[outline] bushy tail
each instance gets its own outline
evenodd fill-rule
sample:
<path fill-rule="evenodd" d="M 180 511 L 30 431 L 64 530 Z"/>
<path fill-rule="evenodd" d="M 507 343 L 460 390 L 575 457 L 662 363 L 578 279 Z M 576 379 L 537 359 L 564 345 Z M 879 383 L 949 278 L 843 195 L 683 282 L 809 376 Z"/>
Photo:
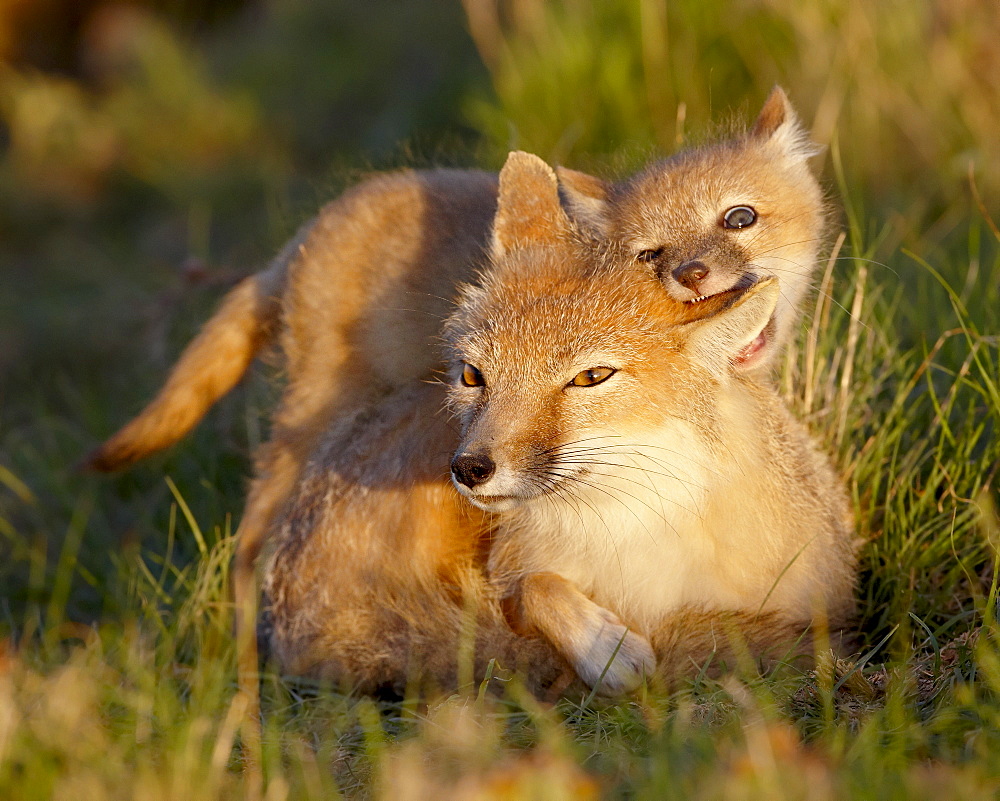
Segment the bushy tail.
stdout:
<path fill-rule="evenodd" d="M 291 260 L 295 257 L 308 229 L 304 228 L 283 250 L 267 269 L 242 281 L 225 296 L 218 310 L 184 351 L 159 393 L 140 414 L 83 459 L 82 468 L 106 471 L 120 469 L 179 441 L 199 422 L 211 406 L 241 379 L 255 357 L 275 336 L 281 312 L 281 301 Z"/>

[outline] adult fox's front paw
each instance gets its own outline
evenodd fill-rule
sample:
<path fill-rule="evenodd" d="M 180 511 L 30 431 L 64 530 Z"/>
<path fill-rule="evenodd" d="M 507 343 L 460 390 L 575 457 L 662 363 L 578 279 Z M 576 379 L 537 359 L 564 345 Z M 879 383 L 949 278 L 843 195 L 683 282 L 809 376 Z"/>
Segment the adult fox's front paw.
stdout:
<path fill-rule="evenodd" d="M 635 689 L 646 675 L 650 675 L 655 667 L 655 657 L 651 646 L 646 638 L 628 629 L 611 611 L 595 606 L 583 631 L 573 663 L 579 677 L 591 687 L 596 687 L 601 695 L 618 695 Z"/>

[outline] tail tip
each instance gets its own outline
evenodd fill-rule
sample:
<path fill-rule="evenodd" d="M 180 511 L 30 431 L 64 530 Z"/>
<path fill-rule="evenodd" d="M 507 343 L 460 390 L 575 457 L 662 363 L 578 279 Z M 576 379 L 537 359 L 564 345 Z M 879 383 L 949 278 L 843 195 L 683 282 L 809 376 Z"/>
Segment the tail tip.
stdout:
<path fill-rule="evenodd" d="M 91 450 L 76 462 L 73 468 L 74 472 L 83 474 L 96 473 L 109 473 L 122 468 L 135 461 L 127 456 L 108 448 L 107 442 Z"/>

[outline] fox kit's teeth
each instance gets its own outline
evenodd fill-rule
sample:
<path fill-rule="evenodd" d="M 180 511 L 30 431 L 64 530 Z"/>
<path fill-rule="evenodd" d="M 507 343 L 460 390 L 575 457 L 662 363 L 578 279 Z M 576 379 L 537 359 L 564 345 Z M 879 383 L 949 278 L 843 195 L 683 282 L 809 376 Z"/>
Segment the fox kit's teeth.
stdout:
<path fill-rule="evenodd" d="M 703 295 L 696 297 L 686 301 L 688 304 L 692 304 L 700 302 L 708 298 L 708 295 Z"/>

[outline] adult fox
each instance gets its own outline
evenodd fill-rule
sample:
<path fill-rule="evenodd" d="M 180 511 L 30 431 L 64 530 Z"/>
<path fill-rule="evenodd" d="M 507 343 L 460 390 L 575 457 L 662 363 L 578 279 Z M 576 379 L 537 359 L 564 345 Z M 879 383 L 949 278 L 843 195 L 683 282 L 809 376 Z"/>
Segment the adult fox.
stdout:
<path fill-rule="evenodd" d="M 489 265 L 476 284 L 465 288 L 443 331 L 450 380 L 444 384 L 413 382 L 357 414 L 336 421 L 321 439 L 276 531 L 265 574 L 270 648 L 284 669 L 371 689 L 403 690 L 410 679 L 453 687 L 459 670 L 464 612 L 474 615 L 465 650 L 477 672 L 493 657 L 521 671 L 536 692 L 559 681 L 564 660 L 586 684 L 614 693 L 633 688 L 643 675 L 658 672 L 668 681 L 712 662 L 812 652 L 815 626 L 839 631 L 852 614 L 855 565 L 853 529 L 844 487 L 759 371 L 742 370 L 738 360 L 771 322 L 780 284 L 772 277 L 686 305 L 665 294 L 655 269 L 618 247 L 594 248 L 560 206 L 555 173 L 536 157 L 513 152 L 503 170 Z M 444 400 L 460 426 L 451 426 Z"/>
<path fill-rule="evenodd" d="M 134 419 L 89 456 L 86 463 L 99 470 L 117 469 L 177 441 L 240 379 L 256 355 L 268 344 L 280 341 L 287 384 L 272 421 L 270 440 L 261 448 L 240 527 L 234 579 L 240 608 L 252 610 L 251 579 L 262 541 L 295 486 L 317 442 L 335 418 L 345 418 L 389 392 L 428 375 L 440 358 L 432 344 L 452 306 L 458 283 L 472 279 L 486 252 L 496 207 L 497 177 L 481 171 L 404 171 L 372 178 L 341 196 L 299 231 L 266 270 L 244 280 L 223 301 L 220 308 L 186 349 L 157 397 Z M 814 152 L 783 91 L 775 87 L 748 133 L 677 155 L 616 186 L 565 168 L 559 171 L 561 200 L 581 231 L 596 242 L 609 241 L 649 267 L 676 300 L 691 301 L 769 276 L 781 276 L 782 295 L 767 326 L 735 359 L 749 372 L 768 364 L 789 336 L 812 274 L 825 226 L 821 192 L 806 163 Z"/>

